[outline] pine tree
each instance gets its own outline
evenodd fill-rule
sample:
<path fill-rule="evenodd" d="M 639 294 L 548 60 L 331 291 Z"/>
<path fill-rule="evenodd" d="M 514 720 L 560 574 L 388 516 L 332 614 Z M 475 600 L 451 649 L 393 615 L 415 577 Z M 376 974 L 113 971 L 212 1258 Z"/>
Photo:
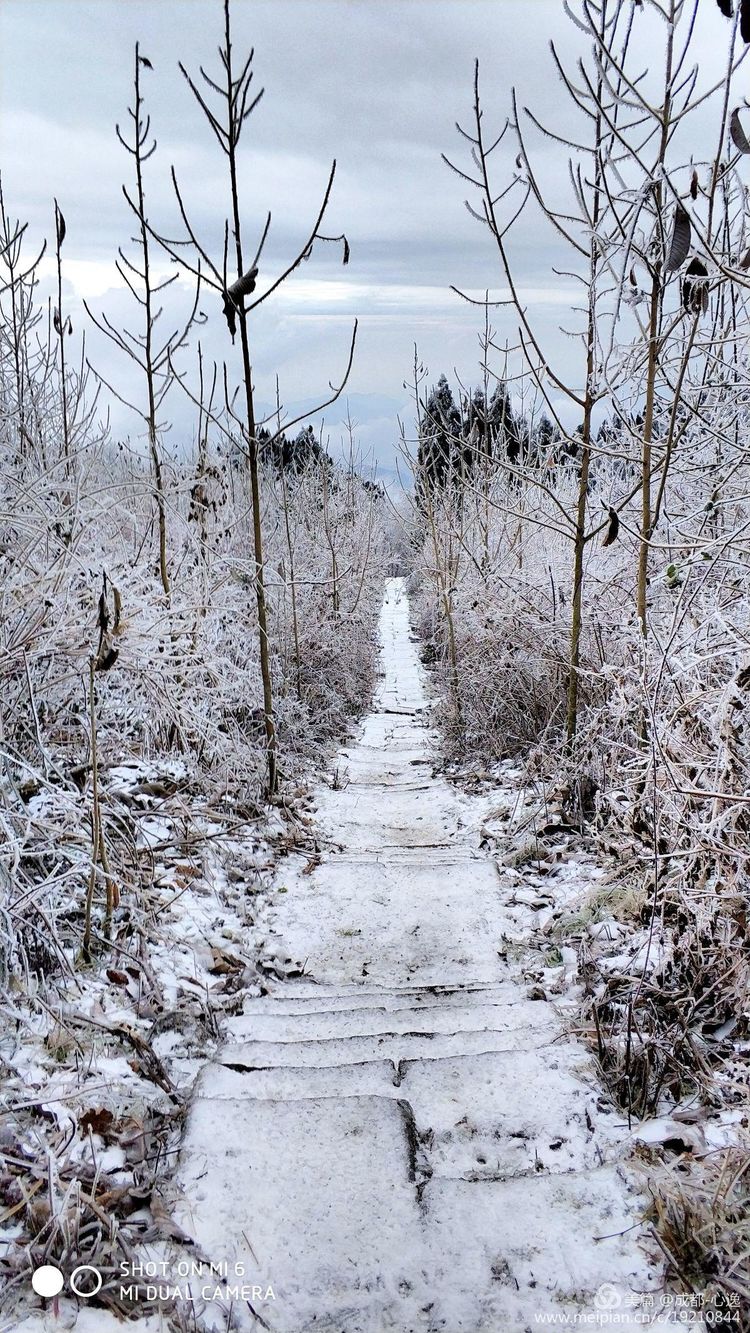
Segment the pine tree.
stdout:
<path fill-rule="evenodd" d="M 283 431 L 272 434 L 264 427 L 258 431 L 258 442 L 261 462 L 278 476 L 284 473 L 287 478 L 299 475 L 313 466 L 320 465 L 330 468 L 332 462 L 320 444 L 312 424 L 300 430 L 294 439 L 290 439 Z"/>
<path fill-rule="evenodd" d="M 462 456 L 461 414 L 455 403 L 452 392 L 445 375 L 441 375 L 436 386 L 432 389 L 427 399 L 419 426 L 419 444 L 417 458 L 420 490 L 443 489 L 461 468 Z"/>
<path fill-rule="evenodd" d="M 519 423 L 514 415 L 507 386 L 503 381 L 499 381 L 490 399 L 487 413 L 489 434 L 491 439 L 493 456 L 499 461 L 506 459 L 511 465 L 515 465 L 520 461 L 522 454 L 522 434 Z"/>

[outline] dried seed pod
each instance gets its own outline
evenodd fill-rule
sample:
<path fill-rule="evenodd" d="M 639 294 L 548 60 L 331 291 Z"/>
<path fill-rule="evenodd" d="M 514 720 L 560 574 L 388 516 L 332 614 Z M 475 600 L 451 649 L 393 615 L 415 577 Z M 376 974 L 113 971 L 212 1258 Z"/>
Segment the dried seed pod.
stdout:
<path fill-rule="evenodd" d="M 99 597 L 98 606 L 98 627 L 103 637 L 106 632 L 109 624 L 109 610 L 106 595 L 106 590 L 103 590 Z"/>
<path fill-rule="evenodd" d="M 102 643 L 94 664 L 94 670 L 97 672 L 105 672 L 111 669 L 117 661 L 119 654 L 119 650 L 115 648 L 105 639 Z"/>
<path fill-rule="evenodd" d="M 236 307 L 228 292 L 225 292 L 223 299 L 223 311 L 233 342 L 236 334 Z"/>
<path fill-rule="evenodd" d="M 609 520 L 607 532 L 604 540 L 602 544 L 604 548 L 611 545 L 618 539 L 620 523 L 617 511 L 611 507 L 609 509 Z"/>
<path fill-rule="evenodd" d="M 708 270 L 700 259 L 694 258 L 688 267 L 682 285 L 682 300 L 684 308 L 687 312 L 696 314 L 705 313 L 708 307 Z"/>
<path fill-rule="evenodd" d="M 668 255 L 665 266 L 666 272 L 673 272 L 680 268 L 687 256 L 690 247 L 691 231 L 691 225 L 689 216 L 682 204 L 678 202 L 676 206 L 672 236 Z"/>
<path fill-rule="evenodd" d="M 733 18 L 732 0 L 717 0 L 718 7 L 723 15 L 728 18 Z"/>
<path fill-rule="evenodd" d="M 730 120 L 730 137 L 737 151 L 743 154 L 750 154 L 750 142 L 742 126 L 740 118 L 739 109 L 735 108 L 732 112 Z M 748 22 L 750 25 L 750 11 L 748 14 Z"/>
<path fill-rule="evenodd" d="M 694 169 L 692 173 L 690 188 L 690 195 L 693 200 L 697 200 L 698 190 L 698 175 L 696 170 Z"/>
<path fill-rule="evenodd" d="M 228 295 L 236 305 L 242 297 L 253 292 L 255 288 L 258 271 L 257 266 L 255 266 L 246 273 L 228 288 Z"/>

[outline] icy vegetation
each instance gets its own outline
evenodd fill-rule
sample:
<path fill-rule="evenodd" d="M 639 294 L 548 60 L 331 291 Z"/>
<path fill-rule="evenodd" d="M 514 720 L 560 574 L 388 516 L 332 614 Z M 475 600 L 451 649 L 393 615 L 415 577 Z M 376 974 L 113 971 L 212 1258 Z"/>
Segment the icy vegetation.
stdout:
<path fill-rule="evenodd" d="M 256 900 L 278 855 L 310 835 L 300 776 L 325 757 L 370 696 L 385 550 L 383 493 L 325 458 L 282 481 L 270 470 L 262 477 L 269 574 L 267 589 L 283 793 L 268 810 L 262 797 L 266 754 L 246 502 L 246 475 L 241 460 L 203 460 L 217 499 L 195 517 L 196 462 L 165 467 L 173 587 L 165 597 L 153 551 L 153 513 L 148 476 L 138 459 L 91 438 L 68 465 L 18 456 L 17 439 L 4 444 L 2 643 L 2 972 L 5 1123 L 3 1149 L 13 1161 L 2 1181 L 2 1209 L 24 1271 L 28 1244 L 34 1259 L 102 1253 L 102 1237 L 153 1200 L 151 1191 L 200 1053 L 216 1035 L 222 1007 L 233 1005 L 237 991 L 284 964 L 264 954 L 254 924 Z M 16 1168 L 32 1154 L 43 1173 L 30 1184 Z"/>
<path fill-rule="evenodd" d="M 236 179 L 228 172 L 228 203 L 234 209 L 237 277 L 212 265 L 196 238 L 181 252 L 183 281 L 214 287 L 212 315 L 226 330 L 229 367 L 207 364 L 198 335 L 204 316 L 189 300 L 179 332 L 167 333 L 162 284 L 153 283 L 153 254 L 160 248 L 145 220 L 145 166 L 152 148 L 141 83 L 152 64 L 135 49 L 132 140 L 121 138 L 134 167 L 135 249 L 116 260 L 133 298 L 133 324 L 121 331 L 102 313 L 86 312 L 114 345 L 114 369 L 88 366 L 85 342 L 65 307 L 66 219 L 55 203 L 52 238 L 59 280 L 48 306 L 39 295 L 39 249 L 0 196 L 0 675 L 0 825 L 0 980 L 3 1125 L 0 1179 L 0 1256 L 6 1309 L 15 1327 L 30 1296 L 30 1272 L 50 1264 L 69 1276 L 77 1266 L 94 1263 L 103 1281 L 97 1311 L 133 1309 L 119 1294 L 119 1267 L 145 1239 L 173 1234 L 159 1193 L 173 1166 L 189 1088 L 242 994 L 294 969 L 267 941 L 257 918 L 277 860 L 312 838 L 304 776 L 322 765 L 371 697 L 376 657 L 376 625 L 391 546 L 385 492 L 351 461 L 335 464 L 315 432 L 282 411 L 256 421 L 245 304 L 256 284 L 244 272 Z M 227 164 L 233 166 L 252 76 L 251 66 L 233 72 L 226 7 Z M 118 439 L 102 425 L 125 359 L 134 438 Z M 192 438 L 167 440 L 170 407 L 177 397 L 193 416 Z M 316 228 L 302 244 L 298 263 L 317 239 Z M 324 385 L 323 403 L 338 396 Z"/>
<path fill-rule="evenodd" d="M 514 833 L 518 862 L 547 877 L 558 873 L 555 845 L 594 854 L 607 876 L 542 923 L 551 945 L 577 948 L 582 1005 L 606 1084 L 630 1121 L 658 1117 L 644 1154 L 655 1154 L 654 1213 L 671 1277 L 712 1294 L 725 1311 L 750 1308 L 747 1105 L 750 965 L 747 832 L 750 792 L 747 433 L 749 412 L 747 139 L 737 74 L 750 34 L 747 6 L 718 5 L 731 24 L 701 6 L 701 39 L 697 5 L 610 3 L 570 11 L 580 39 L 581 65 L 568 67 L 552 52 L 571 111 L 565 130 L 543 125 L 514 101 L 508 125 L 489 126 L 483 114 L 478 64 L 472 110 L 461 125 L 463 153 L 446 160 L 469 193 L 468 206 L 488 232 L 516 326 L 516 345 L 498 339 L 487 307 L 479 387 L 433 382 L 415 359 L 416 439 L 403 442 L 417 472 L 413 518 L 418 557 L 414 584 L 425 661 L 440 674 L 443 751 L 459 779 L 484 787 L 510 762 L 522 766 L 531 809 Z M 574 378 L 549 359 L 550 330 L 532 318 L 517 287 L 526 216 L 545 219 L 557 250 L 549 286 L 568 278 L 578 294 L 565 329 L 580 351 Z M 708 32 L 718 45 L 728 39 L 726 70 L 714 81 L 692 62 Z M 716 154 L 703 158 L 688 130 L 700 107 Z M 635 32 L 653 54 L 647 70 L 639 62 Z M 569 180 L 549 156 L 554 136 Z"/>

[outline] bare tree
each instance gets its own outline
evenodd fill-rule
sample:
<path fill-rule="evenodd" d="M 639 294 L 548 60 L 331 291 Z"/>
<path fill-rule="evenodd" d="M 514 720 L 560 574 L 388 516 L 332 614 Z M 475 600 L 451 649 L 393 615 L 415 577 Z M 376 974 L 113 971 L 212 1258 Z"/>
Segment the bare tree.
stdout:
<path fill-rule="evenodd" d="M 238 163 L 238 148 L 244 126 L 261 101 L 263 89 L 253 95 L 252 50 L 245 60 L 236 65 L 232 43 L 229 0 L 224 0 L 224 40 L 219 52 L 222 69 L 217 80 L 200 68 L 204 92 L 181 63 L 180 69 L 208 123 L 226 161 L 230 201 L 230 218 L 225 225 L 223 257 L 216 263 L 201 242 L 189 218 L 174 168 L 171 179 L 186 236 L 174 240 L 159 233 L 143 218 L 145 228 L 168 253 L 218 294 L 233 343 L 239 329 L 243 417 L 234 411 L 234 395 L 225 390 L 225 409 L 240 431 L 250 476 L 256 594 L 267 757 L 267 789 L 270 796 L 276 793 L 279 784 L 278 747 L 274 712 L 271 656 L 266 589 L 258 436 L 251 363 L 249 317 L 312 252 L 315 241 L 334 241 L 342 243 L 344 264 L 350 259 L 347 237 L 323 235 L 321 227 L 331 194 L 336 165 L 334 160 L 316 221 L 306 241 L 292 262 L 274 279 L 262 294 L 249 301 L 256 288 L 258 269 L 271 224 L 270 213 L 251 259 L 248 263 L 242 229 L 242 213 Z M 343 388 L 351 366 L 356 335 L 356 322 L 343 382 L 328 401 L 334 401 Z M 218 111 L 214 111 L 208 99 L 218 99 Z M 230 278 L 230 265 L 236 276 Z"/>
<path fill-rule="evenodd" d="M 135 177 L 135 193 L 132 199 L 125 186 L 123 191 L 138 222 L 138 261 L 130 259 L 120 247 L 115 267 L 142 313 L 142 326 L 135 331 L 117 328 L 106 316 L 96 317 L 85 302 L 87 313 L 100 331 L 139 368 L 144 380 L 145 404 L 139 406 L 131 402 L 98 372 L 98 376 L 118 399 L 141 417 L 146 427 L 158 521 L 159 572 L 164 593 L 168 598 L 170 591 L 167 527 L 167 503 L 160 437 L 162 429 L 159 414 L 175 378 L 172 358 L 186 342 L 196 317 L 201 282 L 198 274 L 192 308 L 180 329 L 172 330 L 164 339 L 158 337 L 158 324 L 164 309 L 156 304 L 156 298 L 179 278 L 178 272 L 160 281 L 154 281 L 150 236 L 147 221 L 144 166 L 156 151 L 157 143 L 150 135 L 150 118 L 145 111 L 141 83 L 142 72 L 152 68 L 150 60 L 142 55 L 136 42 L 134 56 L 134 101 L 128 111 L 132 124 L 132 142 L 128 140 L 117 125 L 117 139 L 132 159 Z"/>
<path fill-rule="evenodd" d="M 33 423 L 32 383 L 37 377 L 42 350 L 34 358 L 34 366 L 30 366 L 30 345 L 32 332 L 40 323 L 43 314 L 34 299 L 38 267 L 46 249 L 46 240 L 31 261 L 24 256 L 23 249 L 27 226 L 8 216 L 0 180 L 0 324 L 3 358 L 9 358 L 13 366 L 14 399 L 6 409 L 17 416 L 20 450 L 24 455 L 35 451 L 38 440 Z"/>
<path fill-rule="evenodd" d="M 711 87 L 697 89 L 697 70 L 685 68 L 695 26 L 696 0 L 670 0 L 659 12 L 666 31 L 661 61 L 653 64 L 647 88 L 641 73 L 630 71 L 633 25 L 640 17 L 625 0 L 585 0 L 580 13 L 571 16 L 590 41 L 590 58 L 568 72 L 553 45 L 552 56 L 574 113 L 583 115 L 589 142 L 542 125 L 532 110 L 519 107 L 514 93 L 512 119 L 496 137 L 486 137 L 476 64 L 472 132 L 460 131 L 470 146 L 472 166 L 466 171 L 449 161 L 455 173 L 481 192 L 481 211 L 469 209 L 488 228 L 496 246 L 509 298 L 496 304 L 510 306 L 517 318 L 518 348 L 528 377 L 578 459 L 578 494 L 574 517 L 560 513 L 574 548 L 565 734 L 572 745 L 578 720 L 586 554 L 592 540 L 608 528 L 607 542 L 615 541 L 620 514 L 640 492 L 640 534 L 635 599 L 642 635 L 646 634 L 649 555 L 664 494 L 667 473 L 687 420 L 680 408 L 687 389 L 686 374 L 708 285 L 706 262 L 726 271 L 726 259 L 718 256 L 711 221 L 714 197 L 731 167 L 714 158 L 705 194 L 709 218 L 696 234 L 706 259 L 695 258 L 685 271 L 691 243 L 691 222 L 674 180 L 684 164 L 671 164 L 670 153 L 675 135 L 685 118 L 712 96 L 720 96 L 720 135 L 726 131 L 731 77 L 736 63 L 730 50 L 727 74 Z M 544 349 L 544 335 L 532 324 L 518 281 L 510 246 L 520 221 L 532 209 L 550 225 L 584 295 L 580 382 L 555 371 Z M 639 454 L 637 481 L 610 505 L 606 519 L 589 515 L 592 463 L 608 454 L 594 440 L 594 416 L 609 408 L 628 421 L 627 405 L 641 386 L 642 404 L 629 435 Z M 536 170 L 528 141 L 532 129 L 567 151 L 571 201 L 551 202 Z M 508 131 L 512 127 L 517 155 L 509 184 L 499 190 L 493 185 L 489 167 Z M 555 396 L 565 398 L 582 416 L 576 433 L 566 430 L 556 410 Z M 671 275 L 677 275 L 682 301 L 677 312 L 664 316 L 664 295 Z M 529 484 L 544 485 L 547 480 L 529 475 Z M 656 502 L 652 495 L 654 475 L 658 480 Z M 636 321 L 633 335 L 625 318 Z"/>

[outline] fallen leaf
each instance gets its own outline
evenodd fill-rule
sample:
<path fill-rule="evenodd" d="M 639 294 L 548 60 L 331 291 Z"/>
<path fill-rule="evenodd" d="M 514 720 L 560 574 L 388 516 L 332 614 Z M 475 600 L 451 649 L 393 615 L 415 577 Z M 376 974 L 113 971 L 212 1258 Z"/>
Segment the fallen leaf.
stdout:
<path fill-rule="evenodd" d="M 113 1113 L 105 1108 L 95 1109 L 91 1108 L 80 1117 L 79 1126 L 86 1134 L 89 1130 L 93 1133 L 104 1137 L 110 1129 L 114 1120 Z"/>
<path fill-rule="evenodd" d="M 211 951 L 213 962 L 212 966 L 208 970 L 211 975 L 220 975 L 242 971 L 245 964 L 236 958 L 228 954 L 216 947 L 212 947 Z"/>

